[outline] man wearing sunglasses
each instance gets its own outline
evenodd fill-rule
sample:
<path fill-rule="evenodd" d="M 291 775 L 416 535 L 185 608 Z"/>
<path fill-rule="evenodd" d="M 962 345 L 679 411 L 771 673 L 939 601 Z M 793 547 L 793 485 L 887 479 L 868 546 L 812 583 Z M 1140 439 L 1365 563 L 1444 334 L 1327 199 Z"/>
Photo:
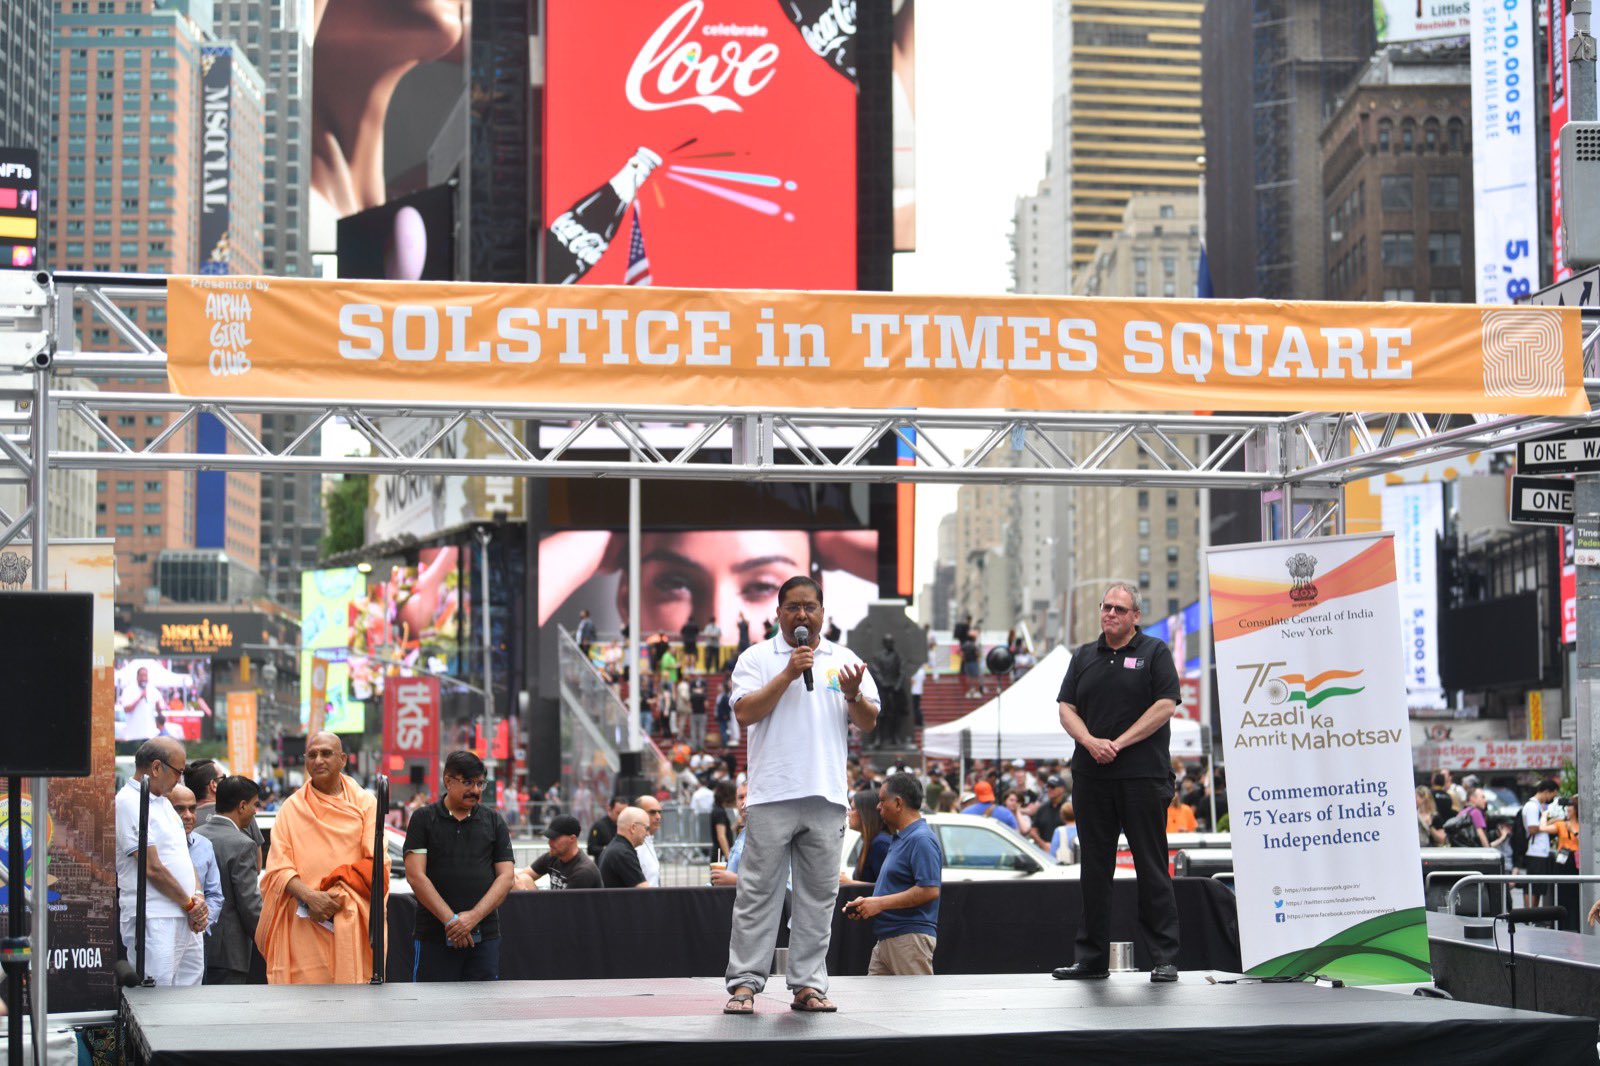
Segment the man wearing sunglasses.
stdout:
<path fill-rule="evenodd" d="M 204 970 L 204 948 L 196 934 L 205 930 L 209 914 L 191 856 L 183 823 L 166 796 L 182 782 L 186 756 L 184 746 L 170 738 L 154 738 L 141 745 L 134 755 L 135 774 L 115 798 L 116 867 L 119 897 L 120 931 L 130 962 L 137 966 L 136 943 L 137 870 L 141 859 L 138 840 L 140 783 L 148 779 L 150 795 L 146 847 L 142 857 L 147 873 L 144 975 L 158 985 L 195 984 Z"/>
<path fill-rule="evenodd" d="M 1171 719 L 1181 694 L 1172 653 L 1165 643 L 1140 631 L 1140 595 L 1135 586 L 1117 582 L 1108 588 L 1100 605 L 1101 638 L 1075 650 L 1058 695 L 1060 721 L 1076 744 L 1072 759 L 1073 805 L 1078 825 L 1083 912 L 1076 941 L 1075 963 L 1052 971 L 1058 980 L 1107 978 L 1109 958 L 1109 908 L 1119 831 L 1126 836 L 1135 861 L 1140 925 L 1151 957 L 1153 982 L 1177 981 L 1178 919 L 1168 864 L 1165 812 L 1174 792 L 1169 756 Z"/>

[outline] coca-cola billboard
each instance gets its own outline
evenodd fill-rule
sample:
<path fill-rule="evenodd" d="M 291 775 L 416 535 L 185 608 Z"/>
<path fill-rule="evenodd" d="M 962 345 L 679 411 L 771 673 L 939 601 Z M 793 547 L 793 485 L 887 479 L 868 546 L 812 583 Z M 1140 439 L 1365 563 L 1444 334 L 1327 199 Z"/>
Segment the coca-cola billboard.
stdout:
<path fill-rule="evenodd" d="M 856 165 L 855 0 L 548 0 L 543 275 L 547 282 L 681 286 L 846 289 L 856 288 Z"/>
<path fill-rule="evenodd" d="M 383 771 L 393 777 L 401 776 L 408 767 L 420 762 L 424 767 L 424 780 L 430 782 L 437 780 L 441 731 L 440 708 L 440 683 L 437 677 L 424 676 L 391 680 L 384 688 Z"/>

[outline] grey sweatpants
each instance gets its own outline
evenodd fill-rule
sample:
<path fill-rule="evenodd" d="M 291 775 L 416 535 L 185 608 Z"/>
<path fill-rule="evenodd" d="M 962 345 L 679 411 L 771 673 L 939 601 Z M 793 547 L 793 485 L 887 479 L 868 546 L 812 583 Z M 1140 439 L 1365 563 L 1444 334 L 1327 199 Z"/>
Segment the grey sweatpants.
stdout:
<path fill-rule="evenodd" d="M 812 988 L 826 995 L 828 984 L 826 957 L 831 936 L 832 910 L 838 894 L 845 809 L 819 796 L 752 805 L 746 809 L 745 842 L 739 870 L 726 977 L 728 992 L 742 986 L 761 992 L 770 972 L 784 900 L 785 873 L 793 872 L 789 946 L 786 979 L 789 989 Z"/>

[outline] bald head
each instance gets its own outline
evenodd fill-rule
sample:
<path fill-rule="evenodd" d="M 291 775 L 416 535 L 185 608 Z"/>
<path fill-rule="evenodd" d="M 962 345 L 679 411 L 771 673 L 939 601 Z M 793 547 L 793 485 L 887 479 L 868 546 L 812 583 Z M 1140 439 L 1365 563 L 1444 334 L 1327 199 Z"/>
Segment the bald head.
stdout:
<path fill-rule="evenodd" d="M 193 791 L 184 784 L 180 783 L 173 786 L 166 796 L 173 808 L 179 815 L 187 834 L 195 829 L 197 800 Z"/>
<path fill-rule="evenodd" d="M 308 738 L 305 755 L 306 773 L 313 787 L 326 794 L 336 794 L 344 788 L 341 779 L 347 761 L 340 737 L 333 732 L 321 731 Z"/>
<path fill-rule="evenodd" d="M 618 833 L 625 838 L 636 847 L 642 845 L 649 831 L 650 816 L 647 812 L 637 807 L 627 807 L 618 818 Z"/>

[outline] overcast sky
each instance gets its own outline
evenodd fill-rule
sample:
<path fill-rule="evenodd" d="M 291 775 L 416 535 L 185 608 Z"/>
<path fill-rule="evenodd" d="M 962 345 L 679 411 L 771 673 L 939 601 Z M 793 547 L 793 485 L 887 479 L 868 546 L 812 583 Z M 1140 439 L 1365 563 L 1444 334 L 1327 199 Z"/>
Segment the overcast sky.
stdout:
<path fill-rule="evenodd" d="M 987 294 L 1007 292 L 1010 282 L 1008 234 L 1017 195 L 1032 194 L 1043 175 L 1050 143 L 1051 99 L 1051 5 L 1049 0 L 1003 0 L 981 4 L 966 0 L 916 0 L 916 131 L 918 251 L 896 255 L 895 290 L 924 293 Z M 939 520 L 955 508 L 956 486 L 921 485 L 917 491 L 916 591 L 932 579 Z"/>

